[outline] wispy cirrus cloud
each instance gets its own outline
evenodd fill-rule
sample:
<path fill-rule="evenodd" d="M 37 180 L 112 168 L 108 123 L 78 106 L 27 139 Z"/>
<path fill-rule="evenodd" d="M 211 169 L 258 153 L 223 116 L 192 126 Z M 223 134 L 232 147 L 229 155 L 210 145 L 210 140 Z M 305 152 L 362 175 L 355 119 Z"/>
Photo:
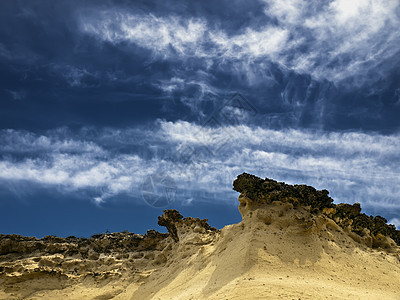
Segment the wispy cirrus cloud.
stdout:
<path fill-rule="evenodd" d="M 238 196 L 231 188 L 236 175 L 245 172 L 290 183 L 304 183 L 329 190 L 336 202 L 360 202 L 366 213 L 384 215 L 391 223 L 400 224 L 399 182 L 400 44 L 400 4 L 398 0 L 330 1 L 268 0 L 246 2 L 229 0 L 193 2 L 183 1 L 107 1 L 58 2 L 54 5 L 11 1 L 0 2 L 0 100 L 0 152 L 0 206 L 25 210 L 14 199 L 30 202 L 39 199 L 85 199 L 107 207 L 127 201 L 143 202 L 142 192 L 150 178 L 160 184 L 174 182 L 177 188 L 176 201 L 195 211 L 201 202 L 234 205 Z M 233 103 L 231 95 L 238 92 L 245 97 L 241 103 Z"/>
<path fill-rule="evenodd" d="M 119 11 L 103 11 L 89 20 L 83 18 L 81 25 L 83 31 L 94 35 L 103 40 L 114 43 L 119 43 L 127 41 L 137 44 L 138 46 L 153 50 L 158 55 L 164 57 L 171 54 L 171 51 L 175 51 L 180 55 L 201 55 L 201 52 L 196 52 L 196 47 L 201 43 L 207 29 L 205 21 L 201 19 L 185 19 L 177 16 L 163 17 L 157 17 L 151 14 L 135 14 Z"/>
<path fill-rule="evenodd" d="M 180 192 L 177 200 L 184 201 L 190 198 L 199 201 L 214 201 L 231 202 L 235 197 L 231 189 L 232 182 L 239 173 L 248 172 L 292 183 L 304 183 L 329 190 L 336 201 L 361 202 L 368 211 L 389 212 L 393 218 L 400 217 L 394 213 L 400 208 L 398 200 L 400 182 L 398 178 L 400 171 L 398 164 L 400 140 L 398 135 L 367 134 L 358 132 L 330 133 L 321 131 L 289 130 L 274 130 L 243 125 L 227 126 L 213 128 L 182 121 L 174 122 L 158 121 L 154 131 L 141 131 L 136 129 L 114 130 L 108 129 L 89 135 L 82 131 L 78 140 L 53 132 L 40 136 L 31 133 L 15 131 L 2 131 L 2 139 L 13 140 L 13 147 L 1 147 L 0 181 L 24 181 L 32 184 L 54 186 L 63 192 L 93 190 L 95 202 L 101 202 L 117 195 L 140 198 L 141 185 L 146 177 L 155 173 L 168 175 L 175 181 Z M 41 156 L 27 155 L 22 159 L 17 159 L 21 147 L 27 152 L 41 152 Z M 135 152 L 125 150 L 144 147 L 147 151 Z M 121 141 L 130 146 L 120 152 Z"/>
<path fill-rule="evenodd" d="M 361 84 L 371 76 L 379 77 L 384 74 L 364 74 L 381 66 L 381 72 L 386 72 L 382 68 L 382 64 L 390 59 L 392 63 L 399 63 L 399 50 L 400 34 L 397 29 L 400 25 L 399 9 L 400 5 L 396 0 L 384 1 L 380 0 L 354 1 L 335 0 L 327 2 L 290 0 L 284 3 L 274 0 L 264 0 L 265 19 L 260 25 L 248 23 L 234 34 L 229 31 L 229 23 L 211 23 L 206 17 L 162 16 L 116 10 L 95 12 L 80 19 L 82 30 L 103 40 L 116 44 L 124 42 L 129 42 L 152 51 L 157 56 L 163 59 L 184 59 L 193 57 L 203 59 L 208 66 L 223 64 L 227 61 L 243 73 L 251 76 L 251 71 L 244 66 L 257 60 L 258 68 L 263 69 L 263 61 L 276 63 L 282 68 L 310 75 L 319 80 L 326 79 L 339 83 L 348 78 L 354 78 L 353 84 Z"/>
<path fill-rule="evenodd" d="M 267 6 L 265 10 L 266 15 L 276 18 L 281 26 L 292 32 L 295 41 L 300 47 L 305 47 L 306 51 L 297 51 L 294 58 L 286 61 L 288 66 L 300 72 L 307 72 L 319 78 L 323 77 L 336 82 L 349 77 L 360 75 L 364 72 L 373 69 L 386 60 L 391 59 L 396 55 L 398 60 L 399 49 L 396 45 L 400 39 L 400 35 L 396 28 L 400 25 L 399 11 L 400 7 L 398 1 L 381 1 L 377 0 L 363 1 L 350 1 L 338 0 L 326 2 L 313 1 L 307 2 L 295 0 L 287 1 L 283 4 L 279 1 L 265 0 Z"/>
<path fill-rule="evenodd" d="M 5 154 L 35 154 L 43 152 L 46 153 L 72 153 L 76 152 L 83 153 L 89 153 L 102 154 L 103 150 L 96 144 L 90 141 L 82 141 L 73 139 L 66 130 L 62 129 L 47 132 L 47 135 L 38 135 L 28 131 L 8 129 L 0 130 L 0 153 Z"/>
<path fill-rule="evenodd" d="M 146 111 L 162 110 L 156 118 L 198 120 L 216 107 L 227 94 L 238 91 L 252 101 L 263 115 L 253 123 L 278 128 L 290 126 L 321 128 L 394 130 L 398 130 L 399 88 L 399 5 L 398 1 L 307 1 L 268 1 L 246 3 L 227 1 L 209 4 L 204 3 L 180 5 L 166 1 L 162 9 L 150 1 L 122 3 L 110 1 L 103 5 L 86 4 L 61 6 L 54 12 L 44 6 L 15 8 L 24 17 L 13 17 L 12 11 L 3 10 L 3 28 L 12 27 L 16 31 L 12 36 L 4 30 L 0 47 L 0 57 L 3 64 L 4 79 L 0 94 L 11 101 L 3 105 L 14 107 L 13 100 L 35 104 L 56 99 L 73 115 L 88 114 L 80 107 L 91 106 L 93 97 L 106 112 L 111 102 L 131 102 L 137 112 L 144 107 L 141 117 L 151 121 L 152 115 Z M 60 106 L 44 105 L 40 111 L 51 111 L 57 118 L 41 118 L 54 128 L 72 121 L 56 109 Z M 84 125 L 96 125 L 104 122 L 104 116 L 92 115 L 76 121 Z M 138 118 L 122 117 L 127 110 L 123 107 L 112 123 L 130 124 Z M 16 117 L 10 118 L 9 114 L 1 117 L 8 122 L 3 128 L 9 128 Z M 36 41 L 28 42 L 31 35 L 37 37 Z M 37 57 L 29 63 L 25 57 Z M 39 21 L 44 15 L 48 23 Z M 114 105 L 118 110 L 123 105 Z"/>
<path fill-rule="evenodd" d="M 84 88 L 91 87 L 95 87 L 99 85 L 99 79 L 100 75 L 95 72 L 89 72 L 86 68 L 69 65 L 58 65 L 54 64 L 49 67 L 53 73 L 61 76 L 71 88 L 78 87 Z"/>

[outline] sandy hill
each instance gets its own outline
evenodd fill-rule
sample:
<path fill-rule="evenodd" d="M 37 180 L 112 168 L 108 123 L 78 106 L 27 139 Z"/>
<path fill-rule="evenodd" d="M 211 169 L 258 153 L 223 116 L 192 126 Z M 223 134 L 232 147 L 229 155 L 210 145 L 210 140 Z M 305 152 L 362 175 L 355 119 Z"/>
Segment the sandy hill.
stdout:
<path fill-rule="evenodd" d="M 89 239 L 70 237 L 65 239 L 50 236 L 40 239 L 11 235 L 0 235 L 0 299 L 281 299 L 400 299 L 400 248 L 397 244 L 398 231 L 393 227 L 382 223 L 383 217 L 372 217 L 361 214 L 358 205 L 334 205 L 326 191 L 319 191 L 303 185 L 291 186 L 268 179 L 261 179 L 248 174 L 241 174 L 234 183 L 234 189 L 240 192 L 239 209 L 243 218 L 240 223 L 227 226 L 220 230 L 210 227 L 205 220 L 190 217 L 184 218 L 175 210 L 166 210 L 157 222 L 168 229 L 168 235 L 149 230 L 144 236 L 127 232 L 96 235 Z"/>

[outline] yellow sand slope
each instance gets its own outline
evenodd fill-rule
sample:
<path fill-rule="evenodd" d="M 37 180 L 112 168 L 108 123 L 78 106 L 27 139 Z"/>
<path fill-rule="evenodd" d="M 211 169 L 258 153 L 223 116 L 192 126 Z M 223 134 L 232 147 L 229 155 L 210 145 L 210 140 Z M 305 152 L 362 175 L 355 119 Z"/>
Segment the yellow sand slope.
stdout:
<path fill-rule="evenodd" d="M 26 272 L 27 269 L 34 269 L 43 258 L 26 258 L 7 263 L 21 266 L 20 270 L 0 276 L 0 299 L 188 299 L 400 299 L 400 249 L 393 243 L 386 244 L 387 249 L 373 249 L 353 240 L 351 236 L 324 215 L 314 215 L 304 208 L 295 208 L 288 203 L 275 202 L 264 207 L 248 210 L 241 208 L 243 219 L 239 224 L 230 225 L 217 232 L 204 229 L 200 226 L 181 221 L 176 224 L 179 241 L 175 242 L 169 237 L 161 241 L 155 250 L 139 253 L 129 253 L 125 255 L 103 254 L 96 260 L 68 258 L 69 266 L 81 267 L 78 275 L 73 275 L 63 266 L 63 262 L 56 264 L 57 254 L 46 257 L 49 265 L 52 261 L 57 274 Z M 89 270 L 96 268 L 98 276 L 89 276 Z M 58 260 L 63 259 L 65 264 L 66 257 L 58 256 Z"/>
<path fill-rule="evenodd" d="M 212 242 L 199 248 L 190 244 L 190 238 L 184 239 L 176 248 L 174 258 L 164 269 L 154 272 L 133 294 L 131 299 L 306 299 L 400 299 L 400 265 L 398 249 L 392 248 L 396 253 L 374 250 L 357 243 L 333 222 L 322 216 L 316 217 L 311 215 L 304 209 L 293 209 L 290 205 L 278 203 L 247 213 L 241 223 L 224 227 Z"/>

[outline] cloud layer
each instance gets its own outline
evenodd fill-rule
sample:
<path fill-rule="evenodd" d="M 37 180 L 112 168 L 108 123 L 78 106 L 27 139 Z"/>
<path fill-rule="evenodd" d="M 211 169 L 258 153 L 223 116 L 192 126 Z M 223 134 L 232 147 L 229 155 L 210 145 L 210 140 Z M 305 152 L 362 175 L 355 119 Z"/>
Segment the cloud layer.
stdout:
<path fill-rule="evenodd" d="M 223 0 L 213 3 L 191 3 L 166 1 L 162 4 L 149 1 L 120 2 L 116 1 L 87 1 L 74 5 L 64 2 L 53 7 L 6 1 L 1 3 L 0 20 L 0 97 L 5 100 L 0 103 L 0 127 L 37 129 L 67 126 L 103 126 L 106 119 L 108 126 L 134 126 L 160 118 L 171 120 L 199 121 L 210 111 L 218 107 L 226 96 L 236 92 L 243 94 L 257 107 L 260 117 L 252 121 L 263 127 L 283 128 L 290 127 L 358 130 L 395 131 L 400 128 L 398 117 L 400 110 L 400 32 L 399 2 L 394 0 L 344 1 L 254 1 L 250 3 Z M 34 113 L 36 117 L 26 117 Z"/>
<path fill-rule="evenodd" d="M 243 171 L 292 183 L 304 183 L 329 190 L 336 201 L 349 202 L 361 202 L 368 211 L 399 211 L 400 207 L 397 197 L 400 193 L 399 166 L 393 162 L 399 160 L 400 139 L 398 135 L 367 134 L 356 132 L 339 133 L 297 130 L 275 130 L 240 125 L 211 128 L 182 121 L 176 122 L 157 121 L 156 130 L 142 131 L 137 129 L 105 130 L 88 135 L 86 130 L 81 131 L 78 139 L 69 137 L 64 131 L 53 131 L 41 136 L 21 131 L 1 131 L 0 139 L 14 142 L 1 147 L 0 178 L 2 182 L 24 181 L 36 185 L 52 186 L 64 192 L 91 190 L 95 192 L 92 200 L 98 202 L 106 201 L 111 197 L 132 197 L 141 201 L 141 190 L 144 179 L 153 174 L 163 174 L 173 179 L 178 187 L 177 201 L 215 201 L 228 202 L 235 201 L 231 186 L 235 177 Z M 24 157 L 20 158 L 21 151 L 24 151 Z"/>
<path fill-rule="evenodd" d="M 83 195 L 99 204 L 126 199 L 142 201 L 143 183 L 153 174 L 156 182 L 175 182 L 177 187 L 176 201 L 186 205 L 198 202 L 234 203 L 237 195 L 230 189 L 233 179 L 244 171 L 292 183 L 305 183 L 330 190 L 336 201 L 352 202 L 359 201 L 369 213 L 380 213 L 397 223 L 400 218 L 399 196 L 400 64 L 400 4 L 398 0 L 262 1 L 145 1 L 60 1 L 50 6 L 45 2 L 37 3 L 3 0 L 0 4 L 0 191 L 19 193 L 27 189 L 41 187 L 50 192 Z"/>
<path fill-rule="evenodd" d="M 286 1 L 264 0 L 264 19 L 258 19 L 258 24 L 248 23 L 231 35 L 228 27 L 214 19 L 178 15 L 168 16 L 130 12 L 125 10 L 116 10 L 94 11 L 80 19 L 82 31 L 95 36 L 101 40 L 116 44 L 128 42 L 152 51 L 156 59 L 185 59 L 196 58 L 203 59 L 208 66 L 230 63 L 232 67 L 251 77 L 251 70 L 245 67 L 254 63 L 263 71 L 263 62 L 274 62 L 282 68 L 313 76 L 317 80 L 325 79 L 340 83 L 349 78 L 353 79 L 353 84 L 360 84 L 374 76 L 379 80 L 379 74 L 369 73 L 389 60 L 399 62 L 399 52 L 400 34 L 397 29 L 400 25 L 399 11 L 400 5 L 396 0 L 384 1 L 380 0 L 352 1 L 337 0 L 328 2 L 312 1 L 307 2 L 295 0 Z"/>

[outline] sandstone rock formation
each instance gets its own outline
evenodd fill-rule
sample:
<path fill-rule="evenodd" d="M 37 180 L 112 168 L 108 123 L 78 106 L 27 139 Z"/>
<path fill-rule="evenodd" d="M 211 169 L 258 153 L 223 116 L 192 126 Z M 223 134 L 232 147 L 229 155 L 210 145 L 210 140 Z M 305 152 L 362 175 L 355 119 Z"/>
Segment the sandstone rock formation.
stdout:
<path fill-rule="evenodd" d="M 320 191 L 310 186 L 304 185 L 290 185 L 267 178 L 262 179 L 250 174 L 244 173 L 237 177 L 233 184 L 234 190 L 241 193 L 239 197 L 240 204 L 239 209 L 242 215 L 248 211 L 278 201 L 291 204 L 295 208 L 301 206 L 306 208 L 315 215 L 322 213 L 332 219 L 341 227 L 360 236 L 357 240 L 365 239 L 370 246 L 380 246 L 387 245 L 389 248 L 393 241 L 400 246 L 400 231 L 396 229 L 394 225 L 388 224 L 386 219 L 380 216 L 368 216 L 361 212 L 360 204 L 356 203 L 352 205 L 342 203 L 337 205 L 333 203 L 333 199 L 328 196 L 329 192 L 325 190 Z M 386 242 L 383 242 L 384 237 L 386 237 Z"/>
<path fill-rule="evenodd" d="M 398 284 L 400 280 L 400 249 L 394 241 L 397 231 L 381 217 L 370 217 L 362 214 L 359 204 L 334 204 L 327 191 L 320 191 L 305 185 L 288 185 L 269 179 L 263 179 L 244 173 L 235 180 L 234 189 L 240 192 L 239 207 L 242 217 L 241 223 L 226 226 L 220 230 L 212 227 L 204 220 L 182 216 L 177 210 L 166 210 L 158 220 L 158 224 L 167 228 L 168 233 L 162 233 L 152 230 L 143 235 L 126 232 L 97 234 L 88 239 L 72 237 L 64 238 L 50 236 L 40 239 L 15 235 L 0 235 L 0 299 L 268 299 L 400 299 Z"/>

